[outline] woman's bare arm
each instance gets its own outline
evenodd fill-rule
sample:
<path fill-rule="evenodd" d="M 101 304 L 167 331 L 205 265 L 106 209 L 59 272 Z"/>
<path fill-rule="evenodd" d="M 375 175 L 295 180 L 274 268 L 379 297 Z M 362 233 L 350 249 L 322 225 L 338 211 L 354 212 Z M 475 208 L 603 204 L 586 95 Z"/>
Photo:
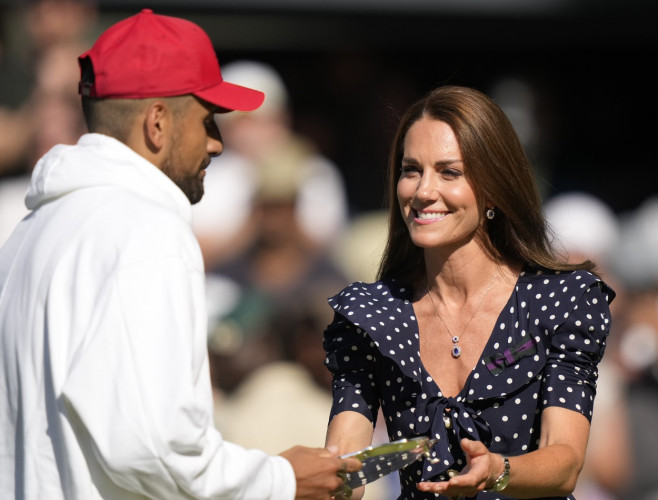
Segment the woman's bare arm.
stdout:
<path fill-rule="evenodd" d="M 371 445 L 374 431 L 373 425 L 365 416 L 356 412 L 348 411 L 340 413 L 333 418 L 330 423 L 327 431 L 326 446 L 338 446 L 338 455 L 343 455 L 349 453 L 354 452 Z M 352 496 L 352 500 L 357 500 L 361 499 L 364 493 L 364 487 L 354 489 Z M 336 496 L 335 500 L 343 500 L 343 496 Z"/>
<path fill-rule="evenodd" d="M 556 407 L 551 407 L 543 410 L 539 450 L 522 455 L 510 457 L 510 481 L 503 494 L 518 498 L 531 498 L 569 495 L 574 489 L 580 472 L 583 466 L 589 433 L 589 422 L 583 415 L 567 409 Z M 466 453 L 468 465 L 461 474 L 443 482 L 429 482 L 419 483 L 419 489 L 456 497 L 461 494 L 471 496 L 491 486 L 503 470 L 503 460 L 501 455 L 489 452 L 482 443 L 462 439 L 462 447 Z"/>

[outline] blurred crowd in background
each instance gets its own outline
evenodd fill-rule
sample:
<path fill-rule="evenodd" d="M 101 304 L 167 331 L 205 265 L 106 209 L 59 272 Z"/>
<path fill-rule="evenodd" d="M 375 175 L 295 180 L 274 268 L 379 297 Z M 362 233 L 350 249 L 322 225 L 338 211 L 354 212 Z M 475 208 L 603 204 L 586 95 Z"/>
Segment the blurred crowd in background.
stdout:
<path fill-rule="evenodd" d="M 293 445 L 322 446 L 331 403 L 329 374 L 323 365 L 322 332 L 333 315 L 325 300 L 353 280 L 373 280 L 386 232 L 383 193 L 384 164 L 367 164 L 361 185 L 347 185 L 356 176 L 307 134 L 294 115 L 295 98 L 279 68 L 260 60 L 221 60 L 225 79 L 266 91 L 265 105 L 256 112 L 224 114 L 218 118 L 226 150 L 207 170 L 205 197 L 194 209 L 194 228 L 202 248 L 207 270 L 209 322 L 208 342 L 216 401 L 216 423 L 227 439 L 275 454 Z M 611 202 L 584 189 L 544 192 L 545 212 L 554 233 L 556 247 L 573 259 L 594 259 L 604 279 L 618 292 L 613 305 L 613 327 L 602 366 L 587 460 L 577 492 L 578 500 L 658 500 L 658 434 L 654 431 L 658 424 L 658 185 L 655 196 L 642 197 L 631 210 L 614 210 Z M 0 34 L 0 245 L 27 211 L 22 202 L 32 168 L 39 157 L 57 143 L 73 144 L 85 130 L 79 105 L 77 57 L 96 39 L 102 12 L 92 0 L 33 0 L 13 9 L 4 9 Z M 514 123 L 542 179 L 548 166 L 542 163 L 542 127 L 535 114 L 537 96 L 527 81 L 503 78 L 485 90 L 497 100 Z M 379 479 L 367 489 L 366 500 L 396 499 L 397 480 Z M 349 194 L 359 191 L 382 198 L 380 206 L 364 208 Z M 387 137 L 379 138 L 375 146 L 368 143 L 372 130 L 354 138 L 365 152 L 386 143 Z M 396 106 L 395 85 L 382 90 L 381 102 Z M 377 442 L 387 441 L 385 430 L 378 425 Z M 358 80 L 353 89 L 356 94 L 372 90 L 358 88 Z"/>

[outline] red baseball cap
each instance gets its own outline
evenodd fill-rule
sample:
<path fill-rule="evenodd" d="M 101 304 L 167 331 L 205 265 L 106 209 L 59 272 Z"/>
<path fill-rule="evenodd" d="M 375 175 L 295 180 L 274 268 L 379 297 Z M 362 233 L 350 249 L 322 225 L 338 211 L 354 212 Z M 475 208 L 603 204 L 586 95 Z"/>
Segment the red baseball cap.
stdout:
<path fill-rule="evenodd" d="M 223 81 L 218 61 L 210 37 L 197 25 L 184 19 L 154 14 L 151 9 L 143 9 L 140 13 L 123 20 L 108 28 L 98 39 L 92 47 L 78 58 L 81 72 L 80 95 L 99 98 L 117 98 L 132 99 L 154 97 L 170 97 L 191 94 L 203 100 L 227 110 L 251 111 L 259 107 L 265 98 L 262 92 L 238 85 Z"/>

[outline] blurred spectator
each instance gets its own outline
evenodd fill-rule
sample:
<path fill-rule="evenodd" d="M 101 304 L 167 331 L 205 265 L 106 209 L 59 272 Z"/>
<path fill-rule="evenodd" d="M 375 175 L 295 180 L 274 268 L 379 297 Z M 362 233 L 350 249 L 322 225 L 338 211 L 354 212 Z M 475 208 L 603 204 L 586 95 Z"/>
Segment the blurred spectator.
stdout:
<path fill-rule="evenodd" d="M 208 288 L 214 287 L 215 293 L 208 294 L 216 304 L 225 304 L 230 290 L 233 306 L 228 308 L 210 303 L 210 346 L 214 369 L 221 373 L 222 386 L 215 388 L 229 394 L 259 366 L 285 358 L 280 330 L 275 331 L 274 313 L 282 310 L 291 311 L 301 303 L 308 303 L 310 297 L 322 297 L 323 301 L 335 291 L 345 278 L 328 254 L 330 244 L 342 231 L 348 218 L 342 179 L 336 167 L 315 152 L 312 146 L 291 130 L 286 90 L 280 77 L 271 67 L 259 63 L 243 61 L 225 65 L 224 78 L 248 86 L 257 86 L 265 91 L 265 102 L 253 115 L 236 113 L 236 117 L 223 116 L 220 128 L 225 144 L 225 151 L 206 171 L 205 194 L 201 202 L 194 206 L 195 229 L 206 260 Z M 317 346 L 321 349 L 321 326 L 316 333 Z"/>
<path fill-rule="evenodd" d="M 336 166 L 318 152 L 313 144 L 293 130 L 287 90 L 281 76 L 270 66 L 254 61 L 238 61 L 226 65 L 223 71 L 226 78 L 241 84 L 258 86 L 264 90 L 266 96 L 263 106 L 253 113 L 239 113 L 223 115 L 220 119 L 220 128 L 225 145 L 225 153 L 213 162 L 206 172 L 204 199 L 194 207 L 195 231 L 200 242 L 208 270 L 212 270 L 254 243 L 263 227 L 259 222 L 264 210 L 292 210 L 300 233 L 306 240 L 306 251 L 323 250 L 343 229 L 348 217 L 347 199 L 342 175 Z"/>
<path fill-rule="evenodd" d="M 209 302 L 209 338 L 212 361 L 222 383 L 215 388 L 229 394 L 255 369 L 270 362 L 293 357 L 290 353 L 301 347 L 297 343 L 309 340 L 305 337 L 293 338 L 286 332 L 303 326 L 312 311 L 298 311 L 299 307 L 321 300 L 323 304 L 345 278 L 325 253 L 316 253 L 309 249 L 306 239 L 296 223 L 292 200 L 263 200 L 259 198 L 253 217 L 258 218 L 257 236 L 249 247 L 240 255 L 207 273 L 207 283 Z M 282 311 L 294 318 L 300 318 L 300 324 L 290 324 L 287 330 L 277 326 Z M 324 371 L 321 339 L 323 324 L 315 332 L 315 341 L 321 355 L 316 358 L 318 368 Z"/>
<path fill-rule="evenodd" d="M 387 212 L 383 210 L 365 212 L 355 215 L 341 235 L 331 247 L 331 254 L 332 258 L 349 282 L 358 281 L 372 281 L 376 280 L 377 267 L 385 247 L 388 228 Z"/>
<path fill-rule="evenodd" d="M 43 53 L 36 66 L 36 80 L 35 85 L 25 106 L 30 116 L 30 140 L 29 149 L 26 155 L 28 170 L 31 170 L 37 160 L 56 144 L 75 144 L 81 135 L 87 131 L 83 120 L 77 88 L 79 77 L 77 58 L 84 50 L 84 46 L 79 43 L 54 45 Z"/>
<path fill-rule="evenodd" d="M 347 265 L 347 256 L 334 254 L 348 226 L 348 208 L 343 179 L 337 167 L 319 153 L 308 140 L 293 131 L 287 92 L 280 75 L 270 66 L 251 61 L 240 61 L 225 65 L 222 72 L 226 79 L 248 86 L 257 86 L 265 92 L 265 102 L 259 109 L 248 114 L 234 113 L 220 117 L 220 127 L 226 150 L 206 171 L 204 199 L 194 207 L 195 229 L 206 261 L 210 317 L 209 348 L 216 402 L 216 425 L 228 439 L 249 448 L 275 449 L 286 442 L 324 447 L 327 420 L 331 403 L 329 371 L 325 370 L 322 331 L 330 319 L 326 301 L 345 281 L 345 273 L 355 268 Z M 394 498 L 385 480 L 369 489 L 370 500 L 388 500 Z M 351 229 L 351 240 L 359 241 L 370 238 L 386 226 L 363 232 L 364 228 L 375 224 L 365 222 Z M 361 261 L 367 258 L 362 250 L 374 247 L 367 244 L 359 248 Z"/>
<path fill-rule="evenodd" d="M 634 211 L 621 217 L 622 230 L 613 265 L 627 290 L 626 306 L 621 320 L 618 353 L 618 362 L 624 372 L 626 381 L 624 408 L 626 415 L 627 423 L 615 431 L 623 432 L 628 436 L 627 467 L 617 474 L 617 492 L 620 499 L 654 500 L 658 498 L 658 461 L 655 451 L 658 447 L 658 434 L 654 431 L 658 424 L 658 231 L 658 195 L 647 200 Z"/>
<path fill-rule="evenodd" d="M 19 177 L 12 177 L 0 179 L 0 247 L 4 244 L 18 223 L 28 212 L 24 202 L 25 195 L 27 191 L 29 180 L 29 176 L 23 176 Z"/>
<path fill-rule="evenodd" d="M 651 289 L 656 286 L 658 279 L 658 233 L 658 195 L 644 201 L 636 211 L 623 215 L 621 220 L 622 236 L 616 248 L 615 257 L 613 264 L 616 270 L 628 288 L 635 290 Z"/>
<path fill-rule="evenodd" d="M 553 108 L 551 104 L 549 94 L 539 83 L 528 78 L 510 74 L 496 79 L 491 86 L 490 94 L 509 118 L 531 162 L 538 188 L 542 197 L 547 197 L 553 172 L 549 151 L 552 146 L 554 123 Z"/>
<path fill-rule="evenodd" d="M 231 393 L 226 393 L 216 413 L 217 426 L 227 438 L 248 448 L 271 449 L 275 450 L 285 443 L 297 443 L 309 446 L 322 447 L 324 443 L 327 413 L 331 405 L 328 374 L 323 365 L 324 353 L 320 340 L 326 314 L 319 304 L 324 304 L 324 298 L 310 295 L 283 308 L 265 310 L 252 300 L 250 306 L 251 313 L 267 319 L 265 329 L 251 328 L 249 338 L 245 339 L 251 349 L 240 349 L 249 352 L 249 356 L 258 358 L 262 362 L 255 361 L 252 371 L 245 376 Z M 244 327 L 254 318 L 244 314 L 239 322 Z"/>
<path fill-rule="evenodd" d="M 593 259 L 601 268 L 609 268 L 613 253 L 617 246 L 619 237 L 619 222 L 616 215 L 604 201 L 590 194 L 582 192 L 570 192 L 557 195 L 549 199 L 544 205 L 544 211 L 555 237 L 554 244 L 558 251 L 565 252 L 570 261 L 580 261 L 584 258 Z"/>
<path fill-rule="evenodd" d="M 2 72 L 0 87 L 4 99 L 0 103 L 0 202 L 0 245 L 5 241 L 15 226 L 27 212 L 24 202 L 24 197 L 34 163 L 55 144 L 74 144 L 85 131 L 77 90 L 79 75 L 77 57 L 88 45 L 87 38 L 95 24 L 97 14 L 95 2 L 88 0 L 36 0 L 27 3 L 13 15 L 21 29 L 10 37 L 5 51 L 0 52 L 0 65 Z"/>
<path fill-rule="evenodd" d="M 209 307 L 209 346 L 212 377 L 217 403 L 217 425 L 227 438 L 247 447 L 274 449 L 282 442 L 305 443 L 311 446 L 323 446 L 330 399 L 323 360 L 322 331 L 326 318 L 317 314 L 326 308 L 326 298 L 336 291 L 345 278 L 329 256 L 329 245 L 342 233 L 347 221 L 347 204 L 342 177 L 336 166 L 320 155 L 309 141 L 293 131 L 286 88 L 275 69 L 257 62 L 241 61 L 225 65 L 221 72 L 226 80 L 264 90 L 265 103 L 255 112 L 223 115 L 218 119 L 226 151 L 206 169 L 204 198 L 193 207 L 194 229 L 200 243 L 206 264 Z M 257 426 L 243 425 L 254 417 L 261 420 L 264 412 L 268 421 Z"/>
<path fill-rule="evenodd" d="M 35 66 L 37 78 L 28 98 L 22 105 L 20 110 L 6 127 L 16 127 L 16 119 L 22 124 L 15 130 L 21 136 L 14 144 L 20 149 L 13 149 L 12 157 L 21 167 L 11 176 L 0 178 L 0 245 L 5 241 L 15 226 L 27 212 L 24 200 L 32 169 L 37 160 L 56 144 L 75 144 L 79 138 L 86 130 L 83 120 L 77 93 L 77 82 L 79 75 L 76 60 L 82 49 L 77 45 L 57 45 L 43 53 Z M 11 141 L 14 134 L 10 133 L 6 138 Z"/>
<path fill-rule="evenodd" d="M 33 63 L 28 64 L 17 57 L 12 50 L 17 45 L 11 36 L 10 29 L 13 20 L 8 11 L 0 11 L 0 154 L 0 177 L 17 173 L 22 157 L 27 145 L 27 114 L 21 111 L 20 107 L 29 94 L 33 80 Z"/>
<path fill-rule="evenodd" d="M 3 26 L 3 37 L 0 55 L 0 132 L 0 175 L 21 174 L 32 168 L 31 160 L 39 156 L 31 150 L 30 137 L 39 121 L 31 117 L 33 92 L 53 94 L 63 92 L 76 97 L 78 79 L 77 56 L 91 42 L 98 15 L 97 6 L 95 0 L 31 0 L 6 11 Z M 71 60 L 71 51 L 76 55 Z"/>
<path fill-rule="evenodd" d="M 24 173 L 24 156 L 29 144 L 29 117 L 26 111 L 22 109 L 15 109 L 8 106 L 0 105 L 0 179 L 4 176 L 20 174 Z M 0 75 L 5 71 L 0 64 Z"/>
<path fill-rule="evenodd" d="M 232 303 L 234 308 L 218 323 L 210 342 L 211 370 L 226 382 L 216 386 L 216 398 L 215 423 L 226 439 L 248 448 L 275 450 L 289 447 L 296 443 L 313 447 L 323 447 L 328 416 L 331 405 L 331 376 L 324 366 L 324 350 L 321 343 L 322 330 L 331 318 L 331 309 L 327 308 L 323 289 L 318 289 L 279 309 L 270 308 L 262 296 L 251 293 Z M 369 488 L 363 500 L 393 500 L 398 497 L 399 487 L 394 475 L 374 482 Z M 388 440 L 382 420 L 375 437 L 379 443 Z M 226 383 L 227 370 L 234 385 Z M 229 292 L 224 283 L 222 293 Z"/>
<path fill-rule="evenodd" d="M 90 38 L 94 36 L 93 31 L 98 18 L 98 8 L 96 0 L 31 0 L 25 3 L 24 18 L 26 33 L 30 41 L 23 49 L 37 55 L 57 44 L 88 42 Z"/>

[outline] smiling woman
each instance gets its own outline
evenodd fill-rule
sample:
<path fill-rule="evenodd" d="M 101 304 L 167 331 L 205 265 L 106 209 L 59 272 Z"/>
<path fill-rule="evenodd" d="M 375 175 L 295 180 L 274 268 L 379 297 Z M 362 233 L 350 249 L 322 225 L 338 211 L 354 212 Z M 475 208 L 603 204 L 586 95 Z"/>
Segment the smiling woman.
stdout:
<path fill-rule="evenodd" d="M 409 132 L 421 121 L 434 122 L 435 132 L 442 131 L 443 137 L 436 135 L 423 147 L 434 148 L 445 156 L 448 147 L 452 148 L 453 159 L 463 160 L 459 170 L 474 192 L 481 215 L 492 206 L 497 216 L 478 227 L 478 241 L 494 259 L 516 257 L 546 267 L 567 270 L 578 268 L 563 262 L 555 256 L 550 246 L 546 225 L 541 208 L 541 200 L 529 162 L 511 123 L 500 108 L 484 94 L 469 88 L 454 86 L 446 86 L 438 89 L 422 100 L 412 105 L 402 119 L 391 149 L 389 169 L 389 200 L 396 199 L 408 152 L 407 145 L 413 136 Z M 392 205 L 389 209 L 390 233 L 388 249 L 382 262 L 381 275 L 394 275 L 406 281 L 426 276 L 421 266 L 416 265 L 424 262 L 424 252 L 407 237 L 407 226 L 398 208 Z M 592 263 L 583 263 L 588 270 L 593 268 Z M 434 160 L 445 161 L 446 157 Z"/>
<path fill-rule="evenodd" d="M 424 118 L 411 125 L 405 140 L 405 153 L 397 186 L 397 198 L 412 241 L 418 247 L 430 246 L 448 248 L 454 245 L 462 245 L 468 240 L 476 244 L 472 237 L 479 227 L 479 209 L 474 191 L 464 174 L 464 168 L 458 143 L 450 126 L 443 122 L 428 118 Z"/>
<path fill-rule="evenodd" d="M 427 499 L 466 496 L 480 499 L 509 498 L 570 498 L 583 464 L 593 406 L 598 367 L 610 327 L 609 303 L 616 294 L 595 274 L 593 262 L 566 263 L 551 248 L 531 168 L 519 140 L 503 111 L 488 96 L 467 87 L 443 86 L 411 106 L 401 121 L 390 153 L 389 176 L 389 207 L 389 236 L 376 283 L 354 283 L 329 300 L 336 314 L 325 332 L 326 365 L 332 373 L 334 399 L 326 441 L 345 454 L 369 446 L 380 405 L 391 441 L 426 436 L 434 443 L 427 459 L 401 470 L 401 499 Z"/>

